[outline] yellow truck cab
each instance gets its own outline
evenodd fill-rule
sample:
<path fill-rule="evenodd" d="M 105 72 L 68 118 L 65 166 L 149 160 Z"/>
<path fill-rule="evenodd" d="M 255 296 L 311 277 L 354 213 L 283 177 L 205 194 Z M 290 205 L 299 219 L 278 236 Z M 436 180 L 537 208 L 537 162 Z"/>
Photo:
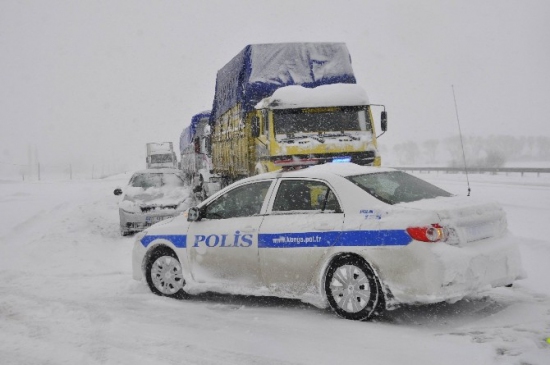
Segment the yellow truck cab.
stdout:
<path fill-rule="evenodd" d="M 315 88 L 306 88 L 299 86 L 289 86 L 276 90 L 274 94 L 258 103 L 256 115 L 252 122 L 253 134 L 255 141 L 257 163 L 254 170 L 258 173 L 272 171 L 285 167 L 304 166 L 336 161 L 379 166 L 381 161 L 378 151 L 372 113 L 366 93 L 358 84 L 332 84 L 319 86 Z"/>

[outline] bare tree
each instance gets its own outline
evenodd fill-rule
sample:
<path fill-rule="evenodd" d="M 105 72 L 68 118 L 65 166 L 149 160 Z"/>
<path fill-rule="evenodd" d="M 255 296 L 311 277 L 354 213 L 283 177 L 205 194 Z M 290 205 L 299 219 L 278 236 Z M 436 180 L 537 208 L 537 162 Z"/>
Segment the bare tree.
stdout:
<path fill-rule="evenodd" d="M 427 159 L 429 163 L 435 163 L 438 152 L 439 140 L 435 139 L 430 139 L 430 140 L 423 141 L 422 146 L 427 156 Z"/>
<path fill-rule="evenodd" d="M 394 150 L 398 158 L 399 164 L 404 165 L 411 165 L 416 162 L 419 155 L 419 149 L 417 144 L 413 141 L 406 141 L 408 142 L 401 143 L 394 146 Z"/>

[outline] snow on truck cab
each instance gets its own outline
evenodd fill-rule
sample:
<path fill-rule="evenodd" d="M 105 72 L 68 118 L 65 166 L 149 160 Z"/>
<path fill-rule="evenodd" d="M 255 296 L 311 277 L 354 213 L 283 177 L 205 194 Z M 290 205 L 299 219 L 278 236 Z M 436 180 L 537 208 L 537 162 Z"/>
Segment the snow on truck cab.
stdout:
<path fill-rule="evenodd" d="M 147 169 L 152 168 L 177 168 L 178 166 L 176 154 L 173 150 L 173 146 L 172 142 L 164 142 L 158 143 L 152 142 L 146 144 L 147 149 L 146 166 Z"/>
<path fill-rule="evenodd" d="M 357 84 L 351 64 L 351 58 L 345 43 L 281 43 L 277 44 L 255 44 L 247 46 L 217 73 L 215 93 L 209 121 L 210 131 L 212 171 L 211 178 L 221 182 L 222 186 L 248 176 L 280 169 L 336 161 L 348 161 L 363 165 L 381 165 L 371 108 L 366 92 Z M 384 133 L 387 128 L 387 115 L 385 109 L 381 114 L 381 129 Z"/>

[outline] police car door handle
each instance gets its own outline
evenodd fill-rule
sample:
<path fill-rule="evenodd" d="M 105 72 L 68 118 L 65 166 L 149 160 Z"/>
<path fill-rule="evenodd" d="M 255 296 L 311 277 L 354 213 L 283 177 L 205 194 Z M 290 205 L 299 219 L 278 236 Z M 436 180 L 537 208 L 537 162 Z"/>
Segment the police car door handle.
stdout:
<path fill-rule="evenodd" d="M 256 230 L 256 228 L 251 226 L 247 226 L 240 230 L 241 232 L 250 233 L 255 232 Z"/>

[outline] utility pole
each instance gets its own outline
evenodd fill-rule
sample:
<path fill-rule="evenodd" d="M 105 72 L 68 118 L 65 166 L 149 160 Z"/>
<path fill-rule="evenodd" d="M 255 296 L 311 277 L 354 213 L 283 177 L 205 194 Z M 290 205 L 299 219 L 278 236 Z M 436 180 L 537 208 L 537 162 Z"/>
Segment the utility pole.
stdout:
<path fill-rule="evenodd" d="M 40 182 L 40 165 L 38 155 L 38 151 L 36 145 L 34 147 L 35 162 L 37 163 L 38 169 L 38 179 Z"/>
<path fill-rule="evenodd" d="M 27 155 L 28 159 L 28 163 L 26 167 L 27 171 L 26 171 L 29 178 L 29 179 L 31 178 L 33 162 L 32 157 L 32 149 L 31 144 L 28 144 Z"/>

